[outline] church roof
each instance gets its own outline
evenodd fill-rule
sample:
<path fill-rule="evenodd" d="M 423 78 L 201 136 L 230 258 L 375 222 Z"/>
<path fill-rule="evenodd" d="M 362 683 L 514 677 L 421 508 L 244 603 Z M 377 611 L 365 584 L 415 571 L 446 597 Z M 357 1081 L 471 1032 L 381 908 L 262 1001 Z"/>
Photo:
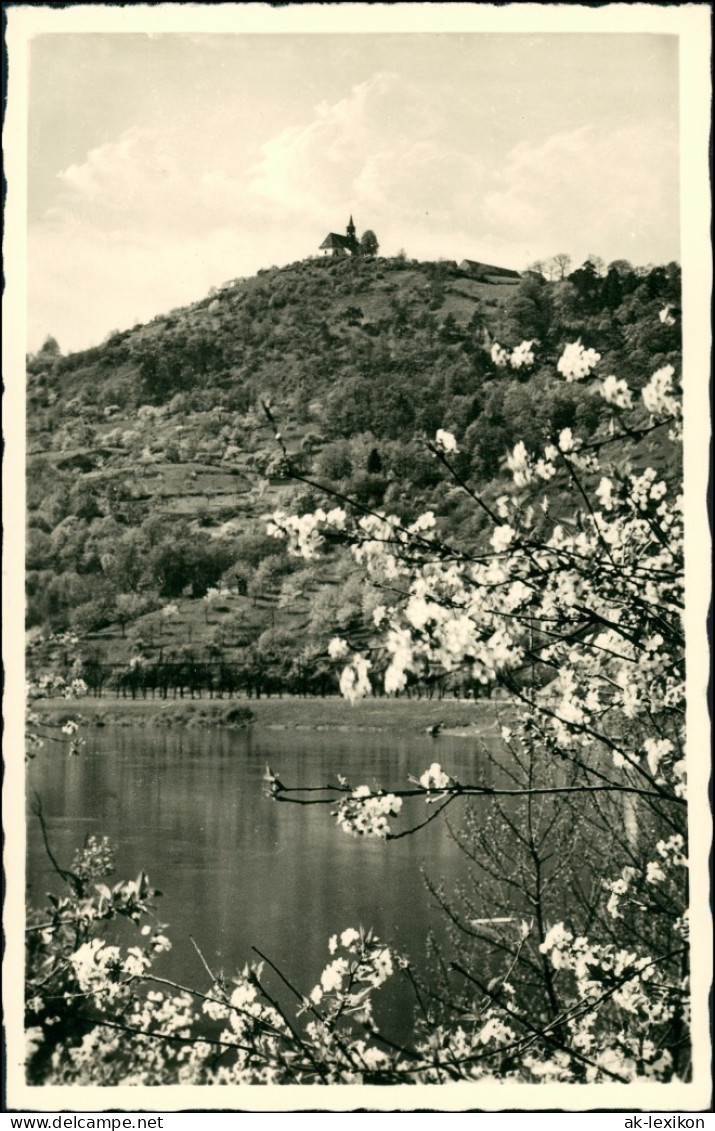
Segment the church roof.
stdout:
<path fill-rule="evenodd" d="M 517 279 L 521 277 L 519 272 L 514 270 L 500 267 L 476 261 L 466 259 L 459 263 L 459 268 L 464 272 L 480 273 L 486 276 L 497 276 Z"/>
<path fill-rule="evenodd" d="M 349 248 L 352 246 L 351 241 L 347 236 L 343 236 L 336 233 L 329 233 L 320 246 L 320 249 L 329 249 L 338 247 L 345 248 Z"/>

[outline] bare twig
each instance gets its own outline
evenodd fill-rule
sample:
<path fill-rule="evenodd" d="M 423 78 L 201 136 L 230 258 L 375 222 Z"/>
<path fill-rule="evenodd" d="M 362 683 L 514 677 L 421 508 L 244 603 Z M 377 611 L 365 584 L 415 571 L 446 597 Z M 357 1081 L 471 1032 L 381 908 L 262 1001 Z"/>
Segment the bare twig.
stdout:
<path fill-rule="evenodd" d="M 190 934 L 189 938 L 197 954 L 210 978 L 211 978 L 212 984 L 215 984 L 217 980 L 194 938 Z"/>
<path fill-rule="evenodd" d="M 34 798 L 34 810 L 39 822 L 45 850 L 54 870 L 63 881 L 71 885 L 77 896 L 81 897 L 84 892 L 84 884 L 80 876 L 69 870 L 62 868 L 57 861 L 51 849 L 47 827 L 44 816 L 40 794 L 35 791 Z"/>

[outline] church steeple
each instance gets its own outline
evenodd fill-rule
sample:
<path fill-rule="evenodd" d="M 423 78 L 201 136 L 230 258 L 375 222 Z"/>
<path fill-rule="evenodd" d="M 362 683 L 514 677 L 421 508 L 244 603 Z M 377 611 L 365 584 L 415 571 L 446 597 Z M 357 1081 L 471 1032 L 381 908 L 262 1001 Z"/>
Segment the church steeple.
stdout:
<path fill-rule="evenodd" d="M 352 216 L 351 214 L 349 221 L 346 231 L 347 231 L 347 236 L 349 240 L 351 245 L 355 245 L 357 243 L 356 236 L 356 231 Z"/>

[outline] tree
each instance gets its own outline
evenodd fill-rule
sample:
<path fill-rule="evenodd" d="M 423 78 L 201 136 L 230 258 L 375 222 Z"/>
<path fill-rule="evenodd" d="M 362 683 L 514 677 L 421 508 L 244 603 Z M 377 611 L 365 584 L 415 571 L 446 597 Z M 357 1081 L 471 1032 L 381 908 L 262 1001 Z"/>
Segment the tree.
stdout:
<path fill-rule="evenodd" d="M 164 597 L 179 597 L 188 589 L 193 598 L 204 597 L 208 588 L 215 585 L 228 568 L 234 558 L 234 547 L 227 541 L 216 539 L 205 545 L 197 544 L 195 540 L 187 536 L 179 536 L 175 538 L 165 538 L 149 552 L 147 564 L 148 575 Z"/>
<path fill-rule="evenodd" d="M 368 229 L 363 234 L 360 241 L 361 254 L 368 257 L 373 257 L 377 255 L 379 248 L 379 244 L 376 236 L 373 231 Z"/>
<path fill-rule="evenodd" d="M 630 261 L 623 259 L 616 259 L 608 264 L 608 271 L 615 270 L 622 280 L 626 276 L 634 273 L 634 268 Z"/>
<path fill-rule="evenodd" d="M 280 589 L 282 580 L 292 567 L 292 563 L 284 554 L 274 553 L 264 558 L 254 571 L 248 583 L 247 590 L 248 595 L 254 599 L 263 598 Z"/>
<path fill-rule="evenodd" d="M 553 292 L 542 277 L 528 274 L 515 289 L 515 293 L 509 301 L 506 317 L 506 336 L 514 340 L 535 339 L 545 343 L 550 331 L 553 315 Z"/>
<path fill-rule="evenodd" d="M 571 262 L 571 257 L 566 253 L 558 253 L 552 257 L 549 266 L 551 270 L 551 278 L 564 279 L 568 272 Z"/>
<path fill-rule="evenodd" d="M 46 355 L 53 357 L 59 357 L 61 354 L 60 346 L 56 338 L 52 335 L 48 335 L 41 346 L 40 353 Z"/>
<path fill-rule="evenodd" d="M 580 268 L 574 271 L 568 276 L 568 280 L 578 291 L 580 301 L 579 306 L 582 314 L 594 313 L 601 308 L 601 297 L 603 282 L 596 268 L 591 260 L 587 259 Z"/>
<path fill-rule="evenodd" d="M 616 309 L 622 301 L 623 297 L 623 289 L 621 273 L 612 263 L 608 269 L 607 275 L 603 284 L 601 295 L 603 303 L 606 307 L 612 310 Z"/>
<path fill-rule="evenodd" d="M 600 276 L 604 275 L 606 271 L 606 266 L 603 258 L 590 251 L 587 256 L 587 261 L 591 263 L 596 273 Z"/>
<path fill-rule="evenodd" d="M 380 474 L 383 470 L 383 465 L 379 450 L 376 447 L 372 447 L 369 452 L 366 465 L 366 470 L 368 474 Z"/>
<path fill-rule="evenodd" d="M 350 456 L 350 448 L 347 440 L 343 439 L 330 442 L 325 445 L 319 453 L 314 464 L 314 469 L 318 476 L 334 480 L 338 480 L 349 476 L 352 471 L 352 462 Z"/>
<path fill-rule="evenodd" d="M 487 1009 L 462 1051 L 468 1057 L 483 1047 L 485 1015 L 499 1030 L 494 1052 L 527 1042 L 531 1052 L 514 1070 L 518 1078 L 580 1081 L 688 1078 L 690 1053 L 681 993 L 687 961 L 685 846 L 686 838 L 683 730 L 682 524 L 677 456 L 667 462 L 664 480 L 652 468 L 638 474 L 622 470 L 613 446 L 658 433 L 679 444 L 682 416 L 671 364 L 654 373 L 637 401 L 625 381 L 610 375 L 596 384 L 599 355 L 577 341 L 566 347 L 556 368 L 567 383 L 590 381 L 610 416 L 598 438 L 587 445 L 565 426 L 538 455 L 519 441 L 506 457 L 514 488 L 499 498 L 496 512 L 461 479 L 455 467 L 456 439 L 442 430 L 430 447 L 439 462 L 492 522 L 491 553 L 457 557 L 440 537 L 430 514 L 407 527 L 395 516 L 368 514 L 356 519 L 353 551 L 374 584 L 403 594 L 380 611 L 382 656 L 336 639 L 330 653 L 347 664 L 340 677 L 341 690 L 351 700 L 372 692 L 371 670 L 381 671 L 386 692 L 401 691 L 424 666 L 455 672 L 467 668 L 476 681 L 501 683 L 525 708 L 519 726 L 504 732 L 517 764 L 503 793 L 524 798 L 523 817 L 505 816 L 517 857 L 525 850 L 529 873 L 510 867 L 525 918 L 518 925 L 519 899 L 506 919 L 469 919 L 444 897 L 441 905 L 470 939 L 483 939 L 482 924 L 517 921 L 517 936 L 501 933 L 491 947 L 506 952 L 509 971 L 493 985 L 482 972 L 486 964 L 450 963 L 469 989 L 455 1015 L 450 1005 L 429 1019 L 443 1034 L 473 1007 L 476 986 Z M 395 839 L 416 832 L 424 822 L 413 816 L 406 827 L 392 827 L 408 800 L 424 791 L 435 806 L 427 822 L 461 798 L 500 794 L 494 785 L 457 781 L 436 762 L 408 787 L 342 785 L 333 789 L 338 824 L 350 834 Z M 584 891 L 560 922 L 544 898 L 553 846 L 543 839 L 561 820 L 577 821 L 586 846 L 596 827 L 605 852 L 598 891 Z M 547 485 L 587 504 L 571 520 L 537 522 L 531 502 Z M 315 523 L 281 524 L 289 543 L 320 548 L 323 511 Z M 480 865 L 500 860 L 480 806 L 477 839 L 481 845 Z M 307 801 L 300 786 L 294 792 L 274 777 L 271 788 L 278 801 Z M 590 799 L 587 812 L 560 807 L 559 798 L 579 794 Z M 629 797 L 625 832 L 618 834 L 616 802 Z M 459 1002 L 451 977 L 442 1001 Z M 545 779 L 533 758 L 547 753 Z M 552 809 L 534 814 L 548 796 Z M 477 859 L 472 836 L 467 855 Z"/>

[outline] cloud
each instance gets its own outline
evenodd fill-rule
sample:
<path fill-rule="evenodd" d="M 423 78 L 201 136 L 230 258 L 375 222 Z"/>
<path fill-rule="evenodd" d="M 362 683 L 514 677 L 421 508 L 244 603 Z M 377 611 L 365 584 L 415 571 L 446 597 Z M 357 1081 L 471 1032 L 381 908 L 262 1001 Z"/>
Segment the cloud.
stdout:
<path fill-rule="evenodd" d="M 64 186 L 78 197 L 87 201 L 102 199 L 109 204 L 112 197 L 116 200 L 136 178 L 141 162 L 137 155 L 142 139 L 141 133 L 128 131 L 118 141 L 105 144 L 90 150 L 84 162 L 71 165 L 57 175 Z"/>
<path fill-rule="evenodd" d="M 259 211 L 316 217 L 336 214 L 341 220 L 345 209 L 360 211 L 371 225 L 387 218 L 413 219 L 422 216 L 450 218 L 467 185 L 476 186 L 484 176 L 484 166 L 469 150 L 447 142 L 442 109 L 433 106 L 423 91 L 387 72 L 382 72 L 353 88 L 350 94 L 333 105 L 319 104 L 312 121 L 303 126 L 288 129 L 263 144 L 261 158 L 250 171 L 248 189 Z"/>
<path fill-rule="evenodd" d="M 189 222 L 192 228 L 214 226 L 224 218 L 207 212 L 211 194 L 206 193 L 201 171 L 206 166 L 198 156 L 196 140 L 181 135 L 181 131 L 168 132 L 157 127 L 143 128 L 128 129 L 117 139 L 90 150 L 83 162 L 71 165 L 57 175 L 61 185 L 60 204 L 80 222 L 102 228 L 117 227 L 133 231 L 158 231 L 184 227 Z"/>
<path fill-rule="evenodd" d="M 254 227 L 257 222 L 312 223 L 315 237 L 324 228 L 345 223 L 350 210 L 369 212 L 369 226 L 391 217 L 449 216 L 460 187 L 477 179 L 484 173 L 481 165 L 465 148 L 446 143 L 442 108 L 433 107 L 423 91 L 388 72 L 378 72 L 332 103 L 320 102 L 302 124 L 287 128 L 265 139 L 252 154 L 243 149 L 230 107 L 219 107 L 198 117 L 134 127 L 89 151 L 83 160 L 70 165 L 58 174 L 60 189 L 57 205 L 85 224 L 153 233 L 210 232 L 226 225 Z"/>
<path fill-rule="evenodd" d="M 244 149 L 231 107 L 217 106 L 209 113 L 127 129 L 120 136 L 90 150 L 82 161 L 71 164 L 58 174 L 60 189 L 59 204 L 84 222 L 156 231 L 190 225 L 191 229 L 213 230 L 229 221 L 240 225 L 246 213 L 268 219 L 315 218 L 340 205 L 340 218 L 352 200 L 376 202 L 376 186 L 384 184 L 388 169 L 415 162 L 419 140 L 430 135 L 430 115 L 419 112 L 419 94 L 391 75 L 381 71 L 332 104 L 320 102 L 306 122 L 268 137 L 252 155 Z M 363 177 L 368 163 L 375 170 L 371 183 Z"/>
<path fill-rule="evenodd" d="M 592 249 L 609 257 L 618 256 L 634 257 L 641 262 L 651 258 L 654 246 L 671 246 L 676 257 L 679 220 L 677 139 L 673 133 L 651 123 L 610 127 L 587 126 L 551 136 L 540 143 L 523 142 L 512 148 L 493 189 L 484 196 L 483 215 L 491 234 L 509 232 L 512 238 L 541 247 L 539 254 L 549 254 L 560 249 Z"/>

